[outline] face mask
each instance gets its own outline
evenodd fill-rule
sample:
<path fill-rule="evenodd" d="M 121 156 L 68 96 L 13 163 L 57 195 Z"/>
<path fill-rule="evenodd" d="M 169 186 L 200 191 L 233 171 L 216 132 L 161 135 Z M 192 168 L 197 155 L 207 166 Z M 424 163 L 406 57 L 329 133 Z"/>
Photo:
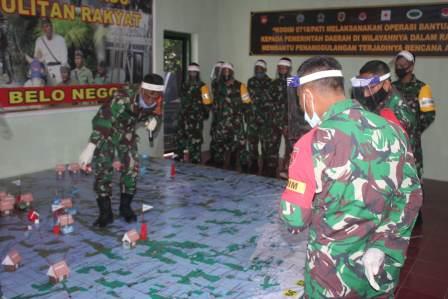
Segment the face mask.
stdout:
<path fill-rule="evenodd" d="M 307 123 L 313 128 L 317 126 L 321 123 L 321 120 L 315 111 L 314 106 L 314 101 L 312 98 L 311 103 L 312 103 L 311 107 L 313 111 L 313 114 L 311 118 L 310 119 L 306 111 L 306 104 L 305 93 L 303 99 L 304 101 L 304 118 Z"/>
<path fill-rule="evenodd" d="M 232 79 L 232 76 L 230 75 L 224 75 L 222 76 L 224 81 L 226 82 Z"/>
<path fill-rule="evenodd" d="M 144 109 L 150 109 L 155 107 L 157 103 L 155 102 L 150 105 L 147 105 L 143 99 L 143 98 L 140 94 L 139 99 L 139 106 Z"/>
<path fill-rule="evenodd" d="M 265 73 L 263 72 L 257 72 L 256 71 L 255 76 L 257 79 L 261 79 L 265 77 Z"/>
<path fill-rule="evenodd" d="M 395 72 L 398 78 L 400 78 L 400 79 L 405 77 L 408 73 L 408 69 L 398 68 L 395 71 Z"/>

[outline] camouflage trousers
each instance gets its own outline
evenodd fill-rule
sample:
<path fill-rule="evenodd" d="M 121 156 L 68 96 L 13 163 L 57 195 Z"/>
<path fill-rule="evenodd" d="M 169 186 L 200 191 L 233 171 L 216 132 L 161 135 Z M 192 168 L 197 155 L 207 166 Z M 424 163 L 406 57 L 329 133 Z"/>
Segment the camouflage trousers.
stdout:
<path fill-rule="evenodd" d="M 332 252 L 331 256 L 309 248 L 316 248 L 313 246 L 322 246 L 315 244 L 308 244 L 307 257 L 305 264 L 305 294 L 304 298 L 316 299 L 333 298 L 378 298 L 393 298 L 394 289 L 398 282 L 401 265 L 397 264 L 396 261 L 386 255 L 384 263 L 375 278 L 380 287 L 379 292 L 371 287 L 365 275 L 365 270 L 361 260 L 365 249 L 361 245 L 359 253 L 351 252 Z M 315 232 L 310 230 L 310 234 Z"/>
<path fill-rule="evenodd" d="M 279 152 L 281 141 L 281 133 L 277 132 L 274 130 L 265 130 L 263 135 L 261 137 L 261 141 L 262 157 L 265 164 L 263 164 L 263 168 L 267 167 L 277 169 L 278 165 L 279 156 Z"/>
<path fill-rule="evenodd" d="M 251 161 L 258 160 L 259 154 L 259 149 L 258 145 L 262 139 L 261 137 L 262 127 L 255 123 L 253 123 L 248 125 L 247 132 L 247 136 L 248 150 L 249 158 Z"/>
<path fill-rule="evenodd" d="M 136 192 L 137 179 L 139 172 L 139 157 L 136 142 L 134 145 L 120 144 L 114 144 L 110 141 L 104 141 L 95 151 L 93 162 L 95 176 L 94 189 L 98 196 L 103 197 L 112 196 L 112 180 L 114 171 L 113 164 L 114 161 L 119 161 L 121 165 L 120 189 L 121 193 L 132 194 Z"/>
<path fill-rule="evenodd" d="M 226 153 L 236 153 L 244 151 L 246 142 L 242 125 L 240 126 L 233 127 L 218 125 L 214 133 L 215 137 L 214 144 L 214 161 L 219 164 L 224 162 Z"/>
<path fill-rule="evenodd" d="M 203 132 L 202 119 L 200 123 L 180 124 L 176 134 L 177 154 L 179 157 L 183 157 L 183 151 L 188 149 L 191 163 L 201 163 L 201 148 L 203 140 L 202 136 Z"/>

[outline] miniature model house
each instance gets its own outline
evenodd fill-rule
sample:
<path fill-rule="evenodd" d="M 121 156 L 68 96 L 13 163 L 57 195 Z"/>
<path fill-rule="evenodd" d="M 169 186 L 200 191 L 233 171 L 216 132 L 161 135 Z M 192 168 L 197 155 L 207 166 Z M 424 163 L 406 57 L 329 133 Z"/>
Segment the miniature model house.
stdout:
<path fill-rule="evenodd" d="M 122 239 L 123 247 L 128 249 L 132 248 L 136 246 L 136 243 L 139 239 L 140 238 L 138 232 L 134 229 L 132 229 L 125 233 Z"/>
<path fill-rule="evenodd" d="M 14 205 L 15 201 L 14 197 L 11 195 L 9 194 L 0 200 L 0 214 L 3 215 L 10 215 L 14 209 Z"/>
<path fill-rule="evenodd" d="M 77 163 L 70 163 L 68 167 L 68 171 L 72 174 L 78 174 L 80 171 L 80 165 Z"/>
<path fill-rule="evenodd" d="M 48 276 L 50 282 L 55 284 L 64 280 L 68 278 L 69 273 L 69 269 L 65 261 L 61 261 L 57 263 L 50 266 L 47 272 L 47 276 Z"/>
<path fill-rule="evenodd" d="M 15 250 L 11 250 L 5 257 L 2 262 L 2 264 L 4 268 L 5 271 L 9 272 L 13 272 L 17 270 L 20 267 L 21 263 L 21 257 L 19 253 Z"/>

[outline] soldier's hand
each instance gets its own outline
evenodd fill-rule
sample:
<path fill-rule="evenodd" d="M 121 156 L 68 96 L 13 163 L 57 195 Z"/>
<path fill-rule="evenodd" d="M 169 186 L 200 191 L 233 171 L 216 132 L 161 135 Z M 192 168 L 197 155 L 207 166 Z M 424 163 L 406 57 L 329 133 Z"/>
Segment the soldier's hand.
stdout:
<path fill-rule="evenodd" d="M 81 154 L 79 158 L 79 162 L 80 166 L 83 171 L 87 171 L 88 164 L 89 166 L 91 162 L 94 154 L 95 148 L 96 150 L 96 145 L 92 143 L 89 143 L 86 147 Z"/>
<path fill-rule="evenodd" d="M 150 120 L 145 123 L 145 126 L 147 130 L 151 132 L 155 130 L 157 126 L 157 119 L 154 117 L 153 116 Z"/>
<path fill-rule="evenodd" d="M 375 290 L 379 291 L 380 287 L 376 281 L 375 282 L 374 276 L 378 274 L 380 268 L 384 261 L 385 257 L 385 256 L 384 252 L 376 248 L 369 248 L 365 253 L 362 259 L 365 271 L 365 274 L 370 284 Z"/>

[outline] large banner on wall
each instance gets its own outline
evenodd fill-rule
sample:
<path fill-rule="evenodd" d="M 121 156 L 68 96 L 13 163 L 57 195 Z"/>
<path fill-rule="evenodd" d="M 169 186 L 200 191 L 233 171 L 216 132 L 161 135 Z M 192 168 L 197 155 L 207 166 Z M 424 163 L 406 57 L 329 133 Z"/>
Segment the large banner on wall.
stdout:
<path fill-rule="evenodd" d="M 11 107 L 32 105 L 67 104 L 77 104 L 81 102 L 95 102 L 105 100 L 118 88 L 140 82 L 144 74 L 152 71 L 152 0 L 67 0 L 63 1 L 45 0 L 0 0 L 0 103 L 2 107 Z"/>
<path fill-rule="evenodd" d="M 448 56 L 448 8 L 448 4 L 375 7 L 285 11 L 273 12 L 261 12 L 251 13 L 250 55 L 314 55 L 318 54 L 337 55 L 393 55 L 402 50 L 408 50 L 419 56 Z"/>

